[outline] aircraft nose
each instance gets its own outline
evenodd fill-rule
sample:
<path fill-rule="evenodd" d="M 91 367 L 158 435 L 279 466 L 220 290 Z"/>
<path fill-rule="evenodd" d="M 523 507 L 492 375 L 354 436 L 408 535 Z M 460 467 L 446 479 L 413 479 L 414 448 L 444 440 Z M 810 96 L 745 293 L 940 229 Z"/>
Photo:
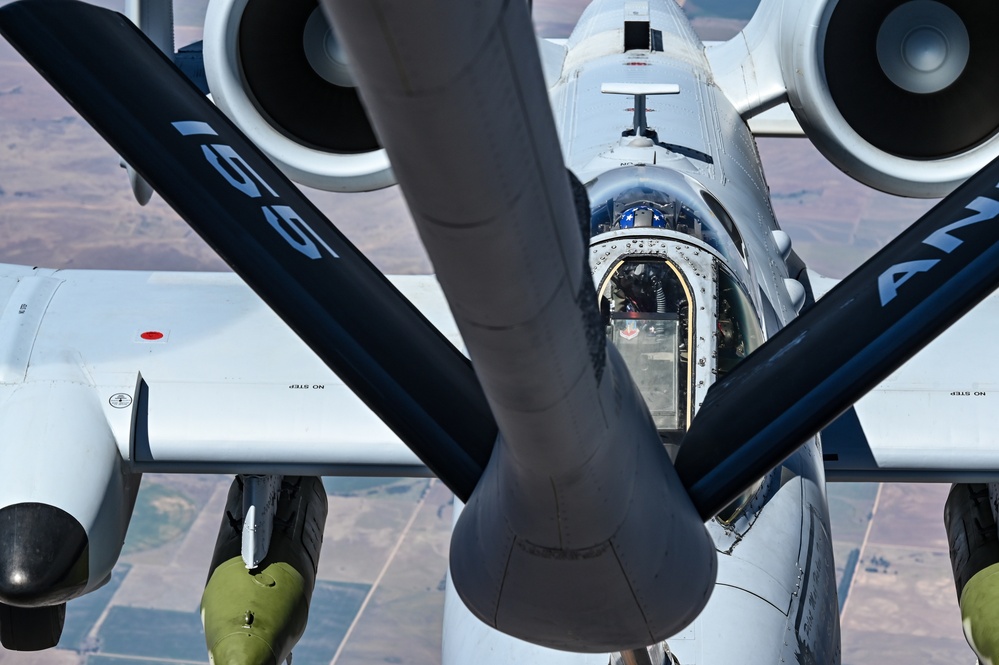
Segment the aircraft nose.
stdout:
<path fill-rule="evenodd" d="M 33 607 L 62 603 L 77 596 L 86 586 L 89 574 L 89 544 L 86 532 L 80 523 L 66 511 L 54 506 L 38 503 L 19 503 L 0 509 L 0 602 L 14 606 Z"/>

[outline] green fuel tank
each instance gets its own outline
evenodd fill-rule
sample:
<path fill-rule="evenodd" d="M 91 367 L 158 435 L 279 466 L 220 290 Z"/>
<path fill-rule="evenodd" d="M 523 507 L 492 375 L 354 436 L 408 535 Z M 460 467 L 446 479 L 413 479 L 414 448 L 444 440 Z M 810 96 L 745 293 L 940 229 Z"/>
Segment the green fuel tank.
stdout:
<path fill-rule="evenodd" d="M 990 502 L 989 486 L 984 484 L 956 484 L 951 489 L 944 510 L 945 525 L 948 536 L 950 555 L 966 639 L 982 665 L 999 665 L 999 534 Z"/>
<path fill-rule="evenodd" d="M 328 509 L 326 495 L 320 477 L 284 477 L 276 509 L 271 539 L 267 555 L 256 568 L 247 570 L 241 557 L 243 485 L 238 476 L 231 486 L 201 606 L 201 612 L 210 662 L 216 665 L 279 665 L 286 661 L 306 628 L 310 603 L 315 583 L 323 532 Z"/>

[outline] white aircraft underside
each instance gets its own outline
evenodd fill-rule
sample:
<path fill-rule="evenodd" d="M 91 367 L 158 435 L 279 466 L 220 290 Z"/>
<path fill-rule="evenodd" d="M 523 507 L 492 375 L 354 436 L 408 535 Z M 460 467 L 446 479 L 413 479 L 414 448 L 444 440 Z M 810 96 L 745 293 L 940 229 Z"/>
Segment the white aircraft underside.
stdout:
<path fill-rule="evenodd" d="M 843 404 L 707 516 L 682 467 L 686 437 L 726 377 L 833 287 L 831 281 L 805 270 L 774 216 L 753 135 L 807 135 L 842 169 L 873 186 L 907 195 L 942 195 L 983 167 L 997 151 L 995 135 L 950 138 L 946 156 L 914 156 L 872 142 L 843 119 L 814 44 L 836 39 L 837 2 L 764 0 L 750 25 L 733 40 L 704 47 L 673 0 L 595 0 L 565 41 L 534 43 L 523 3 L 498 1 L 440 7 L 399 0 L 323 0 L 343 43 L 329 49 L 325 80 L 358 87 L 382 145 L 325 155 L 266 122 L 283 111 L 245 93 L 233 45 L 250 0 L 211 0 L 204 53 L 215 102 L 290 176 L 310 185 L 349 190 L 382 187 L 398 177 L 438 275 L 391 277 L 391 283 L 456 347 L 469 355 L 500 434 L 467 503 L 457 502 L 444 614 L 443 663 L 674 663 L 700 665 L 839 662 L 839 623 L 825 484 L 827 480 L 915 480 L 988 484 L 999 478 L 995 380 L 999 362 L 988 353 L 999 297 L 991 296 L 858 400 Z M 283 476 L 431 474 L 425 459 L 378 417 L 316 353 L 235 274 L 47 270 L 0 265 L 0 419 L 5 427 L 0 507 L 41 504 L 65 511 L 83 528 L 89 548 L 82 582 L 26 597 L 0 577 L 0 601 L 50 606 L 101 586 L 117 560 L 141 472 L 239 473 L 244 515 L 242 559 L 251 570 L 266 559 Z M 171 140 L 191 142 L 218 173 L 218 187 L 292 204 L 215 125 L 192 116 L 171 118 Z M 960 229 L 982 221 L 963 213 L 922 242 L 942 257 L 895 263 L 870 285 L 885 308 L 962 244 Z M 344 248 L 326 242 L 293 205 L 267 205 L 264 217 L 300 261 L 338 261 Z M 960 31 L 940 2 L 915 0 L 892 14 L 904 51 L 910 34 L 954 40 Z M 883 64 L 893 84 L 919 87 L 924 69 Z M 773 392 L 788 392 L 812 364 L 809 358 L 774 378 Z M 732 418 L 748 417 L 772 398 L 757 393 Z M 966 205 L 987 221 L 993 203 L 985 194 Z M 128 156 L 138 195 L 147 173 Z M 580 194 L 565 174 L 586 188 L 590 209 L 576 209 Z M 365 324 L 367 302 L 343 316 Z M 164 24 L 138 20 L 152 34 Z"/>

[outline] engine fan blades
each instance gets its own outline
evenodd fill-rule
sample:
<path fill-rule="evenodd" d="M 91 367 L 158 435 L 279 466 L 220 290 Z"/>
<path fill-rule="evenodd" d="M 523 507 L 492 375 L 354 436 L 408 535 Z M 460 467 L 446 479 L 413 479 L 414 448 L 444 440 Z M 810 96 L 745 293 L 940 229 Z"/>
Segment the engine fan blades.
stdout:
<path fill-rule="evenodd" d="M 266 115 L 274 121 L 274 127 L 293 140 L 316 149 L 348 154 L 378 150 L 380 146 L 354 87 L 341 84 L 346 82 L 316 69 L 309 55 L 314 52 L 321 56 L 328 50 L 323 42 L 333 42 L 329 37 L 315 32 L 324 32 L 325 22 L 316 0 L 250 0 L 243 12 L 239 25 L 238 51 L 244 77 L 254 99 Z M 319 57 L 314 60 L 332 65 L 332 59 Z M 334 84 L 329 78 L 336 80 L 342 85 Z"/>
<path fill-rule="evenodd" d="M 994 85 L 994 74 L 999 68 L 999 44 L 993 34 L 999 23 L 999 5 L 968 0 L 956 0 L 945 5 L 935 0 L 851 0 L 838 3 L 830 16 L 824 40 L 824 74 L 833 100 L 846 121 L 868 143 L 890 154 L 915 159 L 932 159 L 962 153 L 987 140 L 999 130 L 999 87 Z"/>

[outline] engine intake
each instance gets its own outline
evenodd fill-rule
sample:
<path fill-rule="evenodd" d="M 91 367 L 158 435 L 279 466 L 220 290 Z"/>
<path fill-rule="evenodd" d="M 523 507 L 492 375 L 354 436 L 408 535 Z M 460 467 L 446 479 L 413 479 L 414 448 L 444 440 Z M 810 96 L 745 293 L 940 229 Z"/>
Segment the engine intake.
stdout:
<path fill-rule="evenodd" d="M 990 82 L 999 65 L 999 45 L 991 34 L 999 23 L 999 5 L 962 0 L 818 0 L 784 14 L 783 30 L 792 30 L 794 38 L 781 41 L 781 67 L 791 105 L 804 130 L 824 155 L 848 174 L 869 185 L 894 194 L 929 197 L 945 195 L 999 154 L 999 89 Z"/>
<path fill-rule="evenodd" d="M 350 76 L 348 61 L 337 37 L 314 0 L 222 0 L 210 4 L 205 24 L 204 45 L 205 70 L 214 101 L 290 178 L 304 185 L 332 191 L 367 191 L 395 184 L 388 159 L 378 142 Z"/>

